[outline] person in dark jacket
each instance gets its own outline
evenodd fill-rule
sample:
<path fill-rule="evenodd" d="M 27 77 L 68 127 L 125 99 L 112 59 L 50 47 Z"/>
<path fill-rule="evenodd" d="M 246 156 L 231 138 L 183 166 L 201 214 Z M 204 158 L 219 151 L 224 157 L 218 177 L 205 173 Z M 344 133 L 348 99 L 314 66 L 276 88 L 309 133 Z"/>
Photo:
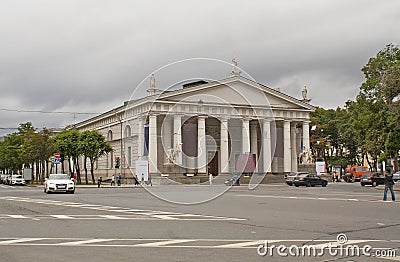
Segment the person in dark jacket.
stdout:
<path fill-rule="evenodd" d="M 393 179 L 393 175 L 391 171 L 392 170 L 387 170 L 385 177 L 385 186 L 383 200 L 386 201 L 387 201 L 387 191 L 390 190 L 392 199 L 392 201 L 395 201 L 395 196 L 393 187 L 394 183 Z"/>
<path fill-rule="evenodd" d="M 98 188 L 100 188 L 102 182 L 102 178 L 101 176 L 98 180 Z"/>

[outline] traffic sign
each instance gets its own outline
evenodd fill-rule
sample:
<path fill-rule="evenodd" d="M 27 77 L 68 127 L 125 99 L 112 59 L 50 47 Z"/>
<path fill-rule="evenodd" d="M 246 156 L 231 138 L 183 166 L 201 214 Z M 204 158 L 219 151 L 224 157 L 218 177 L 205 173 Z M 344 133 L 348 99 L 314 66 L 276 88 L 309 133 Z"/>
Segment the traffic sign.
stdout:
<path fill-rule="evenodd" d="M 61 158 L 60 155 L 60 153 L 54 153 L 54 158 L 55 158 L 58 159 L 56 158 Z"/>
<path fill-rule="evenodd" d="M 54 164 L 60 164 L 61 162 L 61 158 L 54 158 Z"/>

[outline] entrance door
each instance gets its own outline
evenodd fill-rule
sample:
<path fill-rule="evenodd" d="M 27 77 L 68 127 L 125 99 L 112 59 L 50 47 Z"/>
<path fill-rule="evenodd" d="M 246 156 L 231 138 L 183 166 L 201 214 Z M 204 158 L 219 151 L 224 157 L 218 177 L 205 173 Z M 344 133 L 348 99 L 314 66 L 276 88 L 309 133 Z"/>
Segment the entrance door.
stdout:
<path fill-rule="evenodd" d="M 216 152 L 212 151 L 214 152 L 208 152 L 208 174 L 212 173 L 214 177 L 215 176 L 219 174 L 218 157 L 218 151 Z"/>

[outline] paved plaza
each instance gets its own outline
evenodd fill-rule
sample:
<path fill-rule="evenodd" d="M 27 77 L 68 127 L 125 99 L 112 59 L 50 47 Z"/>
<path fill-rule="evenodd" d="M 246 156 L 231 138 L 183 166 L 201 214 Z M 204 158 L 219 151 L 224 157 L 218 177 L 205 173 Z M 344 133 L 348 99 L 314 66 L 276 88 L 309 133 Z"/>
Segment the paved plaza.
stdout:
<path fill-rule="evenodd" d="M 76 194 L 44 194 L 42 187 L 11 187 L 0 184 L 0 261 L 194 261 L 327 261 L 399 261 L 400 231 L 399 212 L 400 202 L 382 202 L 383 191 L 370 187 L 362 187 L 358 184 L 332 183 L 328 187 L 296 188 L 282 184 L 260 185 L 253 191 L 244 186 L 235 186 L 212 200 L 193 205 L 176 204 L 157 198 L 156 195 L 187 198 L 189 194 L 199 195 L 222 191 L 219 185 L 201 185 L 153 186 L 150 193 L 143 187 L 77 188 Z M 360 247 L 370 247 L 368 255 L 334 254 L 328 252 L 328 244 L 343 248 L 350 245 Z M 311 247 L 317 254 L 292 254 L 296 249 L 304 246 Z M 278 253 L 278 245 L 284 252 Z M 392 251 L 398 256 L 393 258 Z"/>

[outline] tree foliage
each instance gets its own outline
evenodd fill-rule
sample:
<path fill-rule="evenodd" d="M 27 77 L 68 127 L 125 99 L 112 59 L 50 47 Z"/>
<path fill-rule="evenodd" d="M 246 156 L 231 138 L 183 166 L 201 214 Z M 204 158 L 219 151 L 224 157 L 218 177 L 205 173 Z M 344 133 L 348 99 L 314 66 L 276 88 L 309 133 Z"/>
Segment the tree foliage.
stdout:
<path fill-rule="evenodd" d="M 400 48 L 391 44 L 378 52 L 376 57 L 370 58 L 368 63 L 361 69 L 365 76 L 365 82 L 360 86 L 360 91 L 355 101 L 347 101 L 343 109 L 331 110 L 317 109 L 312 115 L 312 124 L 318 127 L 311 137 L 311 145 L 317 156 L 325 159 L 328 165 L 332 165 L 336 160 L 347 165 L 356 164 L 362 164 L 366 158 L 371 168 L 376 170 L 378 163 L 387 159 L 396 157 L 400 149 L 400 104 Z M 334 158 L 331 155 L 335 152 Z"/>

